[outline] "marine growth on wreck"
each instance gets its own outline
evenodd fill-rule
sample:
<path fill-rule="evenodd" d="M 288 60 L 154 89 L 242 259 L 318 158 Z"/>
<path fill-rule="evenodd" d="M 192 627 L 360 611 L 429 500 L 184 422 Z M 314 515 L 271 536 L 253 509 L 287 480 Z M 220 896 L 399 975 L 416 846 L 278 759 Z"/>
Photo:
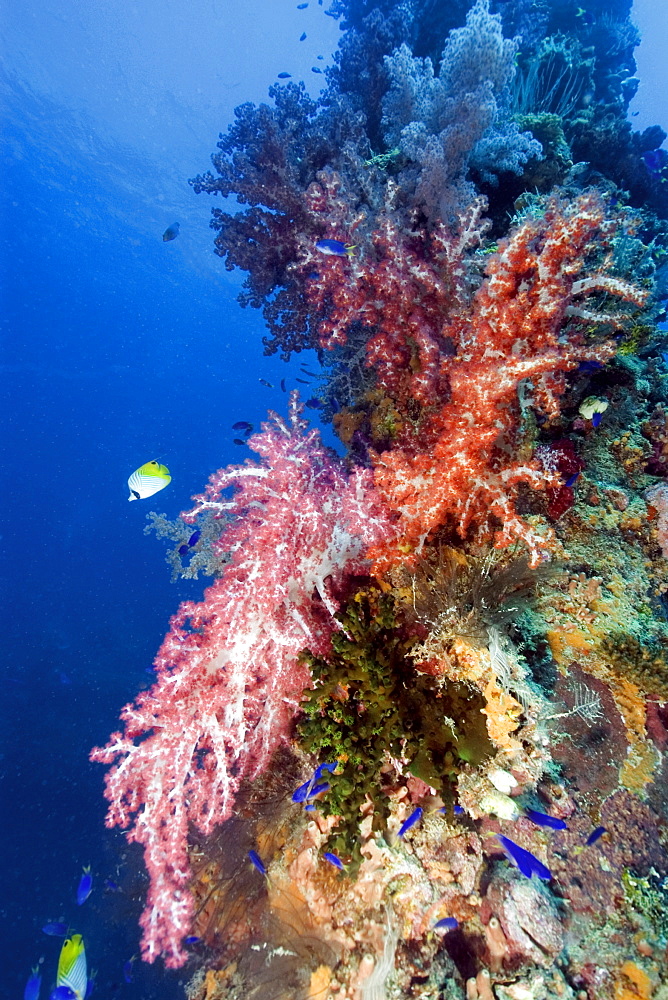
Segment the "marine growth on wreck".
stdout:
<path fill-rule="evenodd" d="M 668 231 L 668 159 L 659 127 L 635 133 L 626 114 L 636 86 L 630 1 L 524 0 L 329 0 L 322 11 L 340 20 L 341 40 L 319 101 L 291 79 L 271 87 L 269 104 L 242 104 L 212 158 L 212 170 L 191 180 L 195 193 L 214 196 L 211 223 L 223 266 L 246 273 L 240 303 L 263 310 L 266 352 L 289 357 L 310 347 L 321 361 L 307 400 L 334 427 L 341 455 L 324 446 L 298 393 L 247 440 L 258 458 L 217 471 L 178 526 L 160 525 L 177 549 L 214 577 L 201 602 L 181 605 L 158 654 L 155 684 L 122 712 L 123 727 L 92 758 L 107 765 L 108 823 L 142 846 L 150 883 L 142 922 L 142 958 L 188 969 L 191 1000 L 547 1000 L 665 1000 L 668 996 L 668 335 L 664 332 Z"/>

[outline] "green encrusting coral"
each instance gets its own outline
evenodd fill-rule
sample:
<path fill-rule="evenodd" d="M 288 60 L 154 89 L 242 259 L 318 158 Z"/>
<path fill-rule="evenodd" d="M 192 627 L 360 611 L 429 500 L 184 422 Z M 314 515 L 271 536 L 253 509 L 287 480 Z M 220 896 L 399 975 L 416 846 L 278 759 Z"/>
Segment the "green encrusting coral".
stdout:
<path fill-rule="evenodd" d="M 382 825 L 389 814 L 389 800 L 383 790 L 384 781 L 396 781 L 396 772 L 386 766 L 391 758 L 402 763 L 404 773 L 416 776 L 435 789 L 447 801 L 451 800 L 454 780 L 463 763 L 479 764 L 494 751 L 486 732 L 481 696 L 467 687 L 417 673 L 407 654 L 420 637 L 410 634 L 400 619 L 392 596 L 373 585 L 357 591 L 338 615 L 342 628 L 333 637 L 330 657 L 316 657 L 307 651 L 303 655 L 314 680 L 314 688 L 306 693 L 298 726 L 300 748 L 315 755 L 320 762 L 337 760 L 340 765 L 327 794 L 317 805 L 325 814 L 341 817 L 330 840 L 331 848 L 359 862 L 359 813 L 368 795 L 374 805 L 374 825 Z"/>

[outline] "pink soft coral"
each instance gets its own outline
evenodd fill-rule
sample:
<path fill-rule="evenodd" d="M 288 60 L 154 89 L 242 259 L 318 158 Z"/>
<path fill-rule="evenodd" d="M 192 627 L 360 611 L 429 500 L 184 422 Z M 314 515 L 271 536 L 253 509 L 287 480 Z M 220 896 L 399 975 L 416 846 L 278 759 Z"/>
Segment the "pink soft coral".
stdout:
<path fill-rule="evenodd" d="M 276 417 L 248 442 L 263 460 L 218 471 L 186 519 L 193 519 L 199 511 L 212 508 L 232 518 L 223 528 L 219 544 L 232 556 L 222 576 L 206 591 L 203 602 L 182 604 L 156 658 L 157 682 L 122 711 L 125 733 L 113 733 L 107 746 L 93 750 L 92 760 L 113 764 L 106 778 L 107 826 L 130 827 L 128 838 L 142 845 L 151 882 L 143 918 L 142 957 L 151 962 L 162 952 L 168 965 L 180 966 L 186 958 L 181 941 L 188 931 L 193 910 L 188 884 L 187 833 L 191 823 L 205 835 L 230 815 L 240 782 L 263 771 L 280 742 L 287 738 L 302 692 L 311 679 L 298 654 L 306 647 L 322 655 L 336 624 L 336 589 L 347 575 L 366 571 L 365 549 L 389 534 L 388 520 L 375 496 L 370 472 L 358 470 L 348 478 L 335 457 L 324 448 L 315 429 L 307 432 L 295 394 L 291 399 L 289 423 Z M 230 499 L 221 495 L 229 486 L 237 489 Z"/>

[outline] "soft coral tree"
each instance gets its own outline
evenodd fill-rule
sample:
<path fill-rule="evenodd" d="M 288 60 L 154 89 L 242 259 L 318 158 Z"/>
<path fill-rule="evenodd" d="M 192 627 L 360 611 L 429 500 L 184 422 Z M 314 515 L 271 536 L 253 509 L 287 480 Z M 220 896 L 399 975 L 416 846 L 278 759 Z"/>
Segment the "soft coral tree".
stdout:
<path fill-rule="evenodd" d="M 216 472 L 186 519 L 194 519 L 199 511 L 213 509 L 225 517 L 219 545 L 230 553 L 230 562 L 199 603 L 185 602 L 177 612 L 156 659 L 156 684 L 123 709 L 124 732 L 113 733 L 107 745 L 94 751 L 91 759 L 112 765 L 106 779 L 107 825 L 129 828 L 128 839 L 142 844 L 151 885 L 141 922 L 144 930 L 142 955 L 151 962 L 162 952 L 168 965 L 178 966 L 186 959 L 181 940 L 187 934 L 192 914 L 187 847 L 189 823 L 206 835 L 230 815 L 241 781 L 263 772 L 280 743 L 288 737 L 304 689 L 310 685 L 310 675 L 299 654 L 306 646 L 317 656 L 325 653 L 336 624 L 337 591 L 348 575 L 366 572 L 365 550 L 392 531 L 383 508 L 375 495 L 370 471 L 358 471 L 348 477 L 336 458 L 321 444 L 316 430 L 307 431 L 296 396 L 291 398 L 289 422 L 276 417 L 248 442 L 262 459 Z M 237 491 L 227 499 L 224 493 L 230 486 Z"/>
<path fill-rule="evenodd" d="M 608 335 L 630 318 L 613 306 L 620 299 L 639 309 L 647 298 L 647 292 L 612 274 L 612 242 L 622 226 L 622 219 L 609 216 L 604 198 L 590 190 L 569 203 L 553 197 L 542 215 L 525 219 L 500 246 L 487 266 L 486 278 L 474 296 L 471 309 L 454 315 L 441 330 L 457 345 L 455 354 L 441 356 L 442 374 L 450 386 L 449 398 L 425 423 L 419 433 L 376 457 L 376 483 L 388 504 L 399 516 L 398 538 L 375 549 L 377 571 L 416 548 L 450 517 L 462 537 L 474 527 L 483 534 L 494 534 L 496 544 L 503 547 L 519 537 L 528 545 L 534 565 L 550 542 L 516 513 L 514 499 L 519 482 L 540 489 L 563 484 L 557 470 L 546 469 L 529 454 L 518 454 L 519 407 L 518 392 L 521 383 L 532 387 L 530 397 L 534 407 L 549 417 L 557 416 L 566 373 L 585 360 L 605 361 L 615 353 L 615 341 Z M 600 333 L 588 343 L 582 335 L 583 324 Z"/>

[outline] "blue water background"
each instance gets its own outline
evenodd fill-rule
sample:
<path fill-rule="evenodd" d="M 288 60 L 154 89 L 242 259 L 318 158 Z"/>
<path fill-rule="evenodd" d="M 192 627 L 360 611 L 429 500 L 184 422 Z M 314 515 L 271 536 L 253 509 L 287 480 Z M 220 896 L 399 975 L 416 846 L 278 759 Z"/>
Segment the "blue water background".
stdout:
<path fill-rule="evenodd" d="M 148 509 L 177 515 L 214 469 L 249 454 L 233 444 L 232 422 L 242 418 L 258 424 L 270 406 L 285 411 L 285 395 L 259 383 L 298 375 L 297 365 L 262 356 L 262 319 L 234 302 L 240 283 L 213 254 L 208 199 L 193 195 L 185 180 L 208 167 L 208 157 L 238 102 L 262 99 L 279 71 L 289 70 L 316 94 L 321 79 L 309 72 L 319 53 L 330 58 L 339 28 L 313 1 L 303 13 L 284 0 L 264 0 L 239 7 L 221 0 L 155 0 L 135 5 L 116 0 L 100 5 L 30 0 L 6 13 L 2 27 L 5 172 L 0 233 L 2 277 L 2 524 L 3 651 L 2 748 L 3 858 L 0 902 L 6 947 L 0 996 L 20 997 L 31 966 L 43 961 L 44 997 L 53 984 L 60 942 L 40 933 L 46 920 L 66 920 L 85 937 L 90 965 L 98 970 L 98 996 L 171 1000 L 189 971 L 172 974 L 136 963 L 133 984 L 123 982 L 122 964 L 137 952 L 139 914 L 145 883 L 139 852 L 103 826 L 102 768 L 87 761 L 88 750 L 115 730 L 120 707 L 151 681 L 147 670 L 179 600 L 201 595 L 203 582 L 170 584 L 163 543 L 142 534 Z M 668 26 L 665 5 L 646 0 L 637 10 L 648 40 L 638 59 L 648 72 L 635 103 L 635 127 L 667 122 L 665 48 Z M 155 457 L 170 466 L 172 485 L 150 501 L 128 504 L 126 478 L 137 466 Z M 75 906 L 76 887 L 83 864 L 92 865 L 95 891 L 83 908 Z M 160 234 L 176 219 L 182 224 L 178 240 L 163 244 Z M 120 891 L 103 891 L 105 877 L 120 884 Z"/>

